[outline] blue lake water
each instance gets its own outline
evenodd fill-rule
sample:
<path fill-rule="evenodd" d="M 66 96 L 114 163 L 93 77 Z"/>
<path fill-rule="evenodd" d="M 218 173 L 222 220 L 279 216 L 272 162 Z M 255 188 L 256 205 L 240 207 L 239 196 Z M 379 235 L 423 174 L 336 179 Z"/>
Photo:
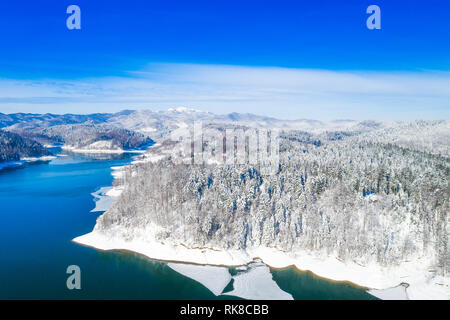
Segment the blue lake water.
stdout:
<path fill-rule="evenodd" d="M 0 170 L 0 299 L 237 299 L 233 296 L 216 296 L 202 284 L 171 269 L 167 263 L 148 259 L 140 255 L 128 252 L 114 251 L 106 252 L 72 243 L 73 238 L 91 231 L 99 214 L 89 212 L 95 207 L 91 193 L 112 183 L 111 167 L 125 165 L 131 161 L 132 154 L 100 156 L 68 154 L 49 162 L 28 164 L 18 168 Z M 333 282 L 321 279 L 308 272 L 299 272 L 291 267 L 283 270 L 270 270 L 271 274 L 278 287 L 296 299 L 375 299 L 364 290 L 346 283 Z M 70 265 L 77 265 L 81 268 L 82 290 L 68 290 L 66 286 L 67 277 L 66 268 Z M 231 275 L 239 271 L 230 269 Z"/>

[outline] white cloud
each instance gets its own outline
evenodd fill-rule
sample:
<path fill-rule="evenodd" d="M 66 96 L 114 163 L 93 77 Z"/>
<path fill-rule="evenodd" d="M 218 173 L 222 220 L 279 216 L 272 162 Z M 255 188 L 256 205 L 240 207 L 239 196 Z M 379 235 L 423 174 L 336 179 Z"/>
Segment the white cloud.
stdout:
<path fill-rule="evenodd" d="M 258 67 L 182 64 L 151 64 L 143 70 L 129 72 L 129 77 L 117 77 L 95 78 L 69 81 L 53 79 L 31 80 L 16 80 L 6 79 L 0 80 L 0 112 L 50 112 L 65 113 L 110 112 L 128 108 L 162 109 L 175 106 L 189 106 L 218 113 L 239 112 L 248 112 L 273 116 L 286 119 L 295 118 L 335 119 L 339 118 L 370 119 L 438 119 L 449 118 L 450 102 L 450 74 L 443 72 L 354 72 Z"/>

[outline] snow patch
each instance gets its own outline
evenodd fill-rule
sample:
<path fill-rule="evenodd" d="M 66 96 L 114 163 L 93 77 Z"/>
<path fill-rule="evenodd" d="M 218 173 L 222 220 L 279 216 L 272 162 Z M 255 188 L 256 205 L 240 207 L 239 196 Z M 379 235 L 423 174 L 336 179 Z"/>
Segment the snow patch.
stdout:
<path fill-rule="evenodd" d="M 406 289 L 409 286 L 406 284 L 401 284 L 395 287 L 382 290 L 378 290 L 374 289 L 373 290 L 369 290 L 368 293 L 383 300 L 408 300 L 408 297 Z"/>
<path fill-rule="evenodd" d="M 40 157 L 24 157 L 20 159 L 23 161 L 29 162 L 42 161 L 48 161 L 58 158 L 55 156 L 42 156 Z"/>
<path fill-rule="evenodd" d="M 394 287 L 404 282 L 409 284 L 407 291 L 409 299 L 450 299 L 450 278 L 439 276 L 431 278 L 425 278 L 429 270 L 424 270 L 424 266 L 428 265 L 429 260 L 426 256 L 412 261 L 406 262 L 399 266 L 393 267 L 382 267 L 376 264 L 364 266 L 351 262 L 343 262 L 332 256 L 323 257 L 306 251 L 286 252 L 274 248 L 260 247 L 244 250 L 231 250 L 225 251 L 212 248 L 189 248 L 182 244 L 165 243 L 156 239 L 156 234 L 160 231 L 157 226 L 149 227 L 134 234 L 129 230 L 117 226 L 106 233 L 95 228 L 92 232 L 73 239 L 74 242 L 104 250 L 130 250 L 144 255 L 150 258 L 165 261 L 175 261 L 220 266 L 242 266 L 252 262 L 256 258 L 261 259 L 265 264 L 277 268 L 293 266 L 300 270 L 308 270 L 321 277 L 338 281 L 348 281 L 367 288 L 380 290 Z M 250 289 L 244 289 L 239 285 L 234 293 L 241 295 L 250 295 Z M 263 270 L 257 270 L 254 276 L 263 274 Z M 403 294 L 395 297 L 395 299 L 405 299 Z M 396 291 L 389 294 L 391 298 Z"/>
<path fill-rule="evenodd" d="M 280 289 L 276 282 L 273 279 L 269 268 L 261 262 L 256 262 L 248 265 L 246 269 L 241 271 L 235 276 L 233 276 L 233 290 L 229 292 L 223 293 L 226 295 L 230 295 L 252 300 L 293 300 L 292 295 Z"/>
<path fill-rule="evenodd" d="M 108 193 L 110 191 L 114 188 L 110 187 L 102 187 L 97 191 L 91 194 L 94 198 L 95 204 L 95 208 L 90 211 L 93 212 L 98 212 L 107 211 L 112 205 L 115 199 L 115 197 L 109 196 Z"/>
<path fill-rule="evenodd" d="M 226 267 L 193 265 L 193 264 L 168 263 L 168 266 L 175 271 L 200 283 L 207 288 L 217 296 L 220 295 L 231 280 L 231 275 Z"/>
<path fill-rule="evenodd" d="M 119 148 L 113 148 L 111 141 L 99 141 L 94 143 L 87 146 L 81 148 L 69 145 L 65 145 L 60 148 L 76 153 L 111 154 L 134 153 L 145 153 L 145 150 L 126 150 Z M 110 142 L 108 144 L 104 142 Z"/>

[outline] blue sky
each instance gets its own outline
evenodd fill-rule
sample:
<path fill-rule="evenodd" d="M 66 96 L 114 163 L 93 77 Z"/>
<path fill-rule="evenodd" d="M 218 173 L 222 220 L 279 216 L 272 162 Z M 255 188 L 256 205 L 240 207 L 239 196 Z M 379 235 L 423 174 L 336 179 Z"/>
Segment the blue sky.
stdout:
<path fill-rule="evenodd" d="M 117 111 L 126 108 L 162 109 L 175 106 L 186 106 L 220 113 L 237 112 L 251 112 L 285 118 L 340 118 L 421 119 L 448 118 L 450 107 L 450 20 L 448 16 L 450 5 L 449 1 L 416 1 L 412 0 L 378 1 L 353 0 L 339 1 L 278 1 L 222 0 L 196 1 L 149 0 L 107 1 L 92 0 L 24 1 L 4 2 L 0 8 L 0 112 L 28 112 L 81 113 Z M 71 4 L 80 5 L 82 15 L 82 30 L 67 30 L 66 25 L 66 7 Z M 366 25 L 366 9 L 371 3 L 381 7 L 381 30 L 367 30 Z"/>

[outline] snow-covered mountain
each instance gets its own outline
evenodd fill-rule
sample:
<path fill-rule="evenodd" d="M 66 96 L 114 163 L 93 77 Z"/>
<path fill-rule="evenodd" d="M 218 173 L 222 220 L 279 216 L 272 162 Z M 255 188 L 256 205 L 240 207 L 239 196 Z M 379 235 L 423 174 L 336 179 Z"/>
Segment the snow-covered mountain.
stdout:
<path fill-rule="evenodd" d="M 74 144 L 69 138 L 84 130 L 84 140 L 91 143 L 98 141 L 96 137 L 92 136 L 94 127 L 99 128 L 103 131 L 119 130 L 115 135 L 145 136 L 157 141 L 161 141 L 167 138 L 173 131 L 190 126 L 195 122 L 206 124 L 218 123 L 225 125 L 239 125 L 254 128 L 259 128 L 306 131 L 310 134 L 328 134 L 338 132 L 345 132 L 345 135 L 358 135 L 372 133 L 371 139 L 390 139 L 406 146 L 421 140 L 421 144 L 428 151 L 448 154 L 448 149 L 445 142 L 449 140 L 449 121 L 437 121 L 435 126 L 430 126 L 430 122 L 424 121 L 407 122 L 391 121 L 371 121 L 338 120 L 325 122 L 316 120 L 301 119 L 293 120 L 282 120 L 270 117 L 251 114 L 233 113 L 222 115 L 218 115 L 208 112 L 181 107 L 179 108 L 172 108 L 162 111 L 140 110 L 126 110 L 116 113 L 101 113 L 85 115 L 66 114 L 62 115 L 52 114 L 26 114 L 22 113 L 10 114 L 0 114 L 0 129 L 12 132 L 43 143 L 63 143 Z M 67 128 L 73 128 L 72 132 Z M 118 145 L 115 141 L 112 145 Z M 129 131 L 120 131 L 124 129 Z"/>
<path fill-rule="evenodd" d="M 290 129 L 301 130 L 312 132 L 323 132 L 329 130 L 333 131 L 340 130 L 351 130 L 349 129 L 369 131 L 383 126 L 383 122 L 373 121 L 367 121 L 341 120 L 326 122 L 315 120 L 302 119 L 294 120 L 282 120 L 270 117 L 262 116 L 246 113 L 233 113 L 222 115 L 218 115 L 208 112 L 185 108 L 177 108 L 163 111 L 140 110 L 127 112 L 109 118 L 108 122 L 117 126 L 121 126 L 130 130 L 135 130 L 148 135 L 152 138 L 158 140 L 165 137 L 174 130 L 196 122 L 212 123 L 235 124 L 244 125 L 249 127 Z"/>
<path fill-rule="evenodd" d="M 0 128 L 9 131 L 29 130 L 40 128 L 47 128 L 60 125 L 92 124 L 96 125 L 101 124 L 114 126 L 144 133 L 150 136 L 157 136 L 164 137 L 171 131 L 193 121 L 232 123 L 256 127 L 279 128 L 319 132 L 351 129 L 370 130 L 377 129 L 384 124 L 379 121 L 367 121 L 339 120 L 327 122 L 306 119 L 288 120 L 282 120 L 270 117 L 246 113 L 244 114 L 235 112 L 223 115 L 187 108 L 182 107 L 178 108 L 171 108 L 162 111 L 142 110 L 126 110 L 116 113 L 101 113 L 85 115 L 69 114 L 26 114 L 22 113 L 10 114 L 0 114 Z"/>

